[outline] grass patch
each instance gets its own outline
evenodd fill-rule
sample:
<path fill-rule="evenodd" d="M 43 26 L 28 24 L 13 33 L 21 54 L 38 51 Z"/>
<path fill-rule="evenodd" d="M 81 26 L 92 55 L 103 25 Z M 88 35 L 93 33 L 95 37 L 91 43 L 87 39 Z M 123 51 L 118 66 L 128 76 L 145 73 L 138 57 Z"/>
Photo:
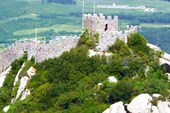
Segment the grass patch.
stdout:
<path fill-rule="evenodd" d="M 170 27 L 170 24 L 166 24 L 156 23 L 141 23 L 139 27 L 147 27 L 160 28 L 166 28 Z"/>
<path fill-rule="evenodd" d="M 81 27 L 80 26 L 72 25 L 53 25 L 53 26 L 41 28 L 38 28 L 37 32 L 39 33 L 44 32 L 51 30 L 54 30 L 56 32 L 64 31 L 71 32 L 81 32 Z M 25 35 L 34 34 L 35 33 L 35 29 L 28 29 L 30 30 L 25 30 L 17 31 L 13 33 L 15 36 L 18 35 Z"/>

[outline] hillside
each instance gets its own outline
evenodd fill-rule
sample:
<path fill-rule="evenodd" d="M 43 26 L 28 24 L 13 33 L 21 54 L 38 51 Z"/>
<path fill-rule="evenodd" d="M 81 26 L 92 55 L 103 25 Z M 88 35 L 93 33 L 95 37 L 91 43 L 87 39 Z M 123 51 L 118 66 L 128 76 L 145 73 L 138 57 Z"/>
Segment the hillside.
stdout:
<path fill-rule="evenodd" d="M 34 57 L 29 61 L 27 61 L 27 53 L 21 58 L 15 61 L 11 64 L 12 68 L 6 76 L 3 87 L 0 90 L 3 93 L 0 93 L 0 105 L 1 111 L 5 106 L 10 105 L 8 112 L 11 113 L 15 113 L 19 112 L 26 113 L 92 113 L 100 113 L 107 109 L 110 105 L 116 102 L 121 101 L 125 103 L 129 103 L 134 97 L 142 93 L 155 94 L 155 93 L 160 94 L 167 99 L 169 95 L 168 89 L 170 88 L 166 71 L 164 67 L 159 65 L 159 59 L 163 53 L 159 51 L 152 50 L 147 46 L 147 42 L 144 37 L 138 34 L 133 34 L 129 37 L 127 45 L 122 41 L 118 39 L 117 40 L 114 45 L 110 46 L 109 50 L 102 55 L 98 55 L 90 56 L 89 54 L 90 50 L 94 49 L 94 45 L 96 38 L 92 35 L 85 31 L 81 36 L 76 48 L 75 48 L 68 52 L 63 53 L 60 57 L 46 60 L 40 63 L 35 63 Z M 32 68 L 33 72 L 32 74 L 27 71 L 32 65 L 35 69 Z M 156 105 L 158 101 L 153 101 L 154 105 Z M 25 84 L 25 87 L 21 85 L 21 84 Z M 19 91 L 23 88 L 23 92 Z M 109 56 L 105 54 L 110 53 Z M 14 86 L 13 86 L 15 80 L 16 82 Z M 19 79 L 16 81 L 16 77 Z M 26 85 L 25 82 L 29 82 Z M 21 71 L 17 74 L 20 69 Z M 20 95 L 17 94 L 20 92 Z M 91 39 L 95 39 L 91 41 Z M 26 78 L 26 80 L 22 79 Z"/>
<path fill-rule="evenodd" d="M 38 27 L 38 38 L 41 40 L 49 40 L 53 38 L 57 35 L 79 35 L 81 32 L 81 25 L 82 21 L 81 17 L 82 11 L 82 0 L 77 0 L 75 5 L 73 0 L 73 4 L 67 4 L 68 0 L 65 2 L 63 1 L 64 4 L 56 3 L 50 3 L 46 2 L 42 4 L 40 0 L 5 0 L 1 1 L 0 8 L 1 6 L 0 15 L 0 50 L 3 48 L 8 46 L 13 43 L 17 40 L 23 39 L 34 38 L 35 36 L 35 28 Z M 124 28 L 122 26 L 129 24 L 138 25 L 140 29 L 139 32 L 143 35 L 148 38 L 149 42 L 160 46 L 164 51 L 170 52 L 170 50 L 168 46 L 170 42 L 169 41 L 169 35 L 164 35 L 169 32 L 170 14 L 169 2 L 162 0 L 153 0 L 155 1 L 147 0 L 132 0 L 116 0 L 115 3 L 119 5 L 139 6 L 144 5 L 147 7 L 151 7 L 156 8 L 157 12 L 146 12 L 135 10 L 111 9 L 101 9 L 97 8 L 96 11 L 98 13 L 102 13 L 105 15 L 118 15 L 121 22 L 120 26 L 120 30 Z M 85 0 L 85 13 L 93 13 L 93 1 L 89 0 Z M 114 1 L 110 0 L 97 0 L 95 5 L 102 5 L 100 4 L 108 5 L 112 5 Z M 152 33 L 148 33 L 151 29 Z M 56 1 L 52 0 L 50 1 Z M 154 34 L 157 33 L 157 35 Z"/>

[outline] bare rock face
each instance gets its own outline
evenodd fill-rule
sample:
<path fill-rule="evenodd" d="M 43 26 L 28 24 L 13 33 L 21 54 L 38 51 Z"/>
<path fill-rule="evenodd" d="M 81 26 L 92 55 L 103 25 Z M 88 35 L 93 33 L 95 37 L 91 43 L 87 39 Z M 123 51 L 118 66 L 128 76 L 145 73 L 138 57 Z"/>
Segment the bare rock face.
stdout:
<path fill-rule="evenodd" d="M 153 94 L 152 96 L 153 98 L 157 98 L 161 97 L 161 94 Z"/>
<path fill-rule="evenodd" d="M 156 106 L 152 106 L 152 111 L 151 109 L 152 112 L 150 113 L 159 113 L 158 108 Z"/>
<path fill-rule="evenodd" d="M 107 109 L 102 113 L 110 113 L 110 108 L 109 108 Z"/>
<path fill-rule="evenodd" d="M 170 102 L 164 101 L 159 101 L 157 106 L 159 111 L 159 113 L 170 113 Z"/>
<path fill-rule="evenodd" d="M 30 90 L 29 89 L 25 89 L 27 90 L 23 91 L 20 99 L 21 101 L 25 99 L 26 99 L 27 96 L 30 95 Z"/>
<path fill-rule="evenodd" d="M 12 67 L 11 66 L 9 67 L 3 72 L 1 73 L 0 71 L 0 88 L 3 87 L 3 84 L 6 78 L 6 76 L 10 71 Z"/>
<path fill-rule="evenodd" d="M 27 74 L 30 78 L 35 75 L 36 69 L 35 68 L 31 66 L 27 72 Z"/>
<path fill-rule="evenodd" d="M 121 102 L 118 102 L 114 104 L 111 105 L 110 108 L 106 109 L 103 113 L 126 113 L 123 103 L 124 102 L 119 101 Z"/>
<path fill-rule="evenodd" d="M 151 101 L 152 101 L 152 97 L 148 94 L 142 94 L 140 95 L 139 95 L 132 100 L 131 102 L 127 107 L 128 111 L 132 113 L 151 113 L 152 106 Z"/>
<path fill-rule="evenodd" d="M 125 108 L 124 106 L 122 101 L 121 103 L 121 101 L 111 105 L 110 108 L 106 109 L 103 113 L 128 113 L 126 112 L 131 113 L 170 113 L 170 102 L 166 101 L 161 101 L 158 99 L 161 95 L 159 94 L 153 94 L 152 97 L 148 94 L 140 94 L 131 101 L 130 104 L 127 104 L 127 108 L 125 112 Z M 157 106 L 156 106 L 152 104 L 152 100 L 154 100 L 154 98 L 157 98 L 159 101 L 157 101 Z"/>
<path fill-rule="evenodd" d="M 9 105 L 3 108 L 4 113 L 5 112 L 7 112 L 10 107 Z"/>

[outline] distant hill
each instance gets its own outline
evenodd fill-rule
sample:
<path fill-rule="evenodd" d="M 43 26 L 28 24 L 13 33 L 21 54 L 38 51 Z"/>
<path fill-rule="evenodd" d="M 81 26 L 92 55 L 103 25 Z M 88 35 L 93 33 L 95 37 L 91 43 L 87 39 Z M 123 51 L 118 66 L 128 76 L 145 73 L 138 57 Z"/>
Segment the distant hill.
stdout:
<path fill-rule="evenodd" d="M 76 1 L 74 0 L 47 0 L 47 2 L 51 3 L 51 2 L 63 4 L 76 4 Z"/>
<path fill-rule="evenodd" d="M 170 0 L 163 0 L 166 1 L 170 2 Z"/>

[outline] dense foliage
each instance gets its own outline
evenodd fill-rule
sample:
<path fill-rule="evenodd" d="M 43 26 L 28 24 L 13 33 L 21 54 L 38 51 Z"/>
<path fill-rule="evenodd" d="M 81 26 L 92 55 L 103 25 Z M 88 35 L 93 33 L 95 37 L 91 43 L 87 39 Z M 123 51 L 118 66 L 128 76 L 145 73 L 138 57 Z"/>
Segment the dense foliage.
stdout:
<path fill-rule="evenodd" d="M 154 51 L 147 47 L 146 40 L 142 36 L 138 34 L 134 34 L 130 36 L 127 45 L 121 40 L 117 40 L 114 45 L 110 47 L 109 51 L 113 53 L 112 57 L 101 56 L 97 56 L 89 57 L 88 52 L 89 48 L 93 47 L 93 44 L 89 46 L 87 39 L 91 34 L 87 31 L 82 34 L 82 35 L 76 48 L 71 50 L 70 52 L 66 52 L 58 58 L 50 59 L 45 61 L 41 63 L 37 63 L 34 67 L 36 68 L 36 75 L 32 77 L 32 78 L 27 85 L 27 88 L 31 90 L 31 95 L 27 97 L 24 101 L 17 101 L 15 104 L 11 105 L 9 112 L 12 113 L 20 112 L 27 113 L 80 113 L 100 113 L 110 106 L 109 105 L 115 102 L 120 101 L 129 102 L 134 97 L 142 93 L 147 93 L 151 94 L 155 93 L 159 93 L 165 96 L 168 96 L 169 83 L 166 76 L 163 68 L 159 64 L 158 59 L 160 53 Z M 106 79 L 110 76 L 114 76 L 118 79 L 118 83 L 111 83 Z M 95 35 L 92 35 L 91 41 L 95 43 Z M 98 85 L 98 83 L 102 83 L 102 85 Z M 150 70 L 146 71 L 147 67 Z M 0 95 L 1 99 L 3 95 Z M 2 103 L 1 106 L 5 106 Z"/>
<path fill-rule="evenodd" d="M 94 48 L 99 41 L 99 34 L 98 33 L 94 34 L 86 29 L 83 34 L 82 34 L 78 43 L 78 46 L 82 45 L 86 45 L 90 48 Z"/>

